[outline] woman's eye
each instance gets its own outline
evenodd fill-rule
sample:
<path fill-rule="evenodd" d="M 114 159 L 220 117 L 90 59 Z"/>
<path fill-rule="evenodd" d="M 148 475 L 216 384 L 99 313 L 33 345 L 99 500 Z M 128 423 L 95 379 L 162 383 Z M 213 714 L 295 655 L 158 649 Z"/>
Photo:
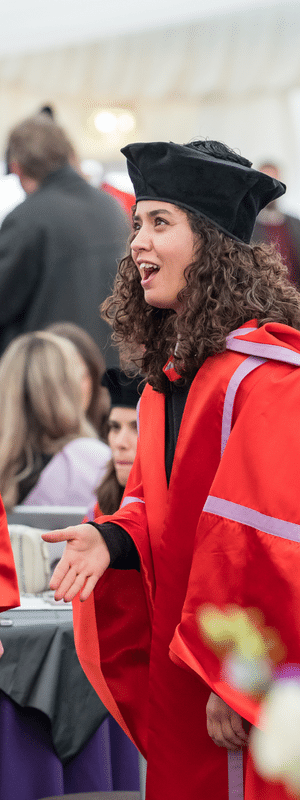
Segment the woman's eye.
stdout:
<path fill-rule="evenodd" d="M 162 218 L 158 217 L 156 218 L 155 219 L 155 226 L 157 226 L 167 224 L 167 221 Z"/>

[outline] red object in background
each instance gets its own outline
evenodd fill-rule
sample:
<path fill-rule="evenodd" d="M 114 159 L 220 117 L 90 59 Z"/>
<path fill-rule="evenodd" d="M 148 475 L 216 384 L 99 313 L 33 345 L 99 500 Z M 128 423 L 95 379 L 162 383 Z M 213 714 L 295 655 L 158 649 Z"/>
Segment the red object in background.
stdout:
<path fill-rule="evenodd" d="M 129 217 L 130 221 L 132 220 L 132 206 L 135 205 L 135 198 L 134 194 L 131 194 L 120 190 L 108 183 L 105 182 L 101 184 L 101 189 L 115 197 L 125 211 Z"/>
<path fill-rule="evenodd" d="M 0 612 L 6 611 L 10 608 L 18 607 L 20 604 L 20 599 L 16 572 L 13 554 L 7 524 L 6 514 L 1 496 L 0 497 L 0 572 L 1 576 L 0 589 Z"/>

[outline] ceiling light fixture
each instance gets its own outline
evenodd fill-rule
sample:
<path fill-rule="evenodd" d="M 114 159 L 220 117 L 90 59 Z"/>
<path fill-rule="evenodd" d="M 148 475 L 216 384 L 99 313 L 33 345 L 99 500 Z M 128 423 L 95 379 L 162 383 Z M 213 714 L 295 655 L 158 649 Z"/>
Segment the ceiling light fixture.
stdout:
<path fill-rule="evenodd" d="M 134 130 L 136 123 L 135 118 L 133 114 L 123 109 L 118 109 L 116 108 L 112 110 L 106 109 L 97 112 L 94 117 L 94 124 L 98 132 L 105 135 L 112 134 L 123 134 Z"/>

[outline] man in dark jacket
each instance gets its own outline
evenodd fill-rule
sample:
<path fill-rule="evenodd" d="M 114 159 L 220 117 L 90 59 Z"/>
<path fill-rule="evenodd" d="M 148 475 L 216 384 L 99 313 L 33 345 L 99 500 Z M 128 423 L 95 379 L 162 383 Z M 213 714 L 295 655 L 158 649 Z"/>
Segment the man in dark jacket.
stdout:
<path fill-rule="evenodd" d="M 252 243 L 275 243 L 275 244 L 287 266 L 289 279 L 300 290 L 300 219 L 284 213 L 278 207 L 277 201 L 273 200 L 259 213 L 253 232 Z M 267 161 L 260 166 L 260 171 L 278 180 L 281 180 L 279 169 L 277 165 Z"/>
<path fill-rule="evenodd" d="M 74 151 L 63 130 L 44 114 L 24 121 L 11 132 L 8 144 L 10 170 L 18 175 L 27 195 L 26 199 L 5 218 L 0 233 L 0 354 L 14 337 L 21 333 L 43 328 L 55 321 L 71 321 L 81 326 L 90 333 L 102 350 L 108 366 L 118 363 L 117 351 L 110 346 L 110 329 L 100 317 L 99 305 L 110 293 L 117 267 L 117 261 L 124 253 L 129 231 L 127 220 L 119 206 L 110 196 L 90 186 L 70 164 L 74 161 Z"/>

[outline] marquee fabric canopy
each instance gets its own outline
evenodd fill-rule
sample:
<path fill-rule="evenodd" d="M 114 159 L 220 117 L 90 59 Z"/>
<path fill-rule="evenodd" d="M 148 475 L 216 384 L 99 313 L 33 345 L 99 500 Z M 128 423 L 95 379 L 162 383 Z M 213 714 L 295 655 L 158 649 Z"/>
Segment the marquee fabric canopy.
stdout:
<path fill-rule="evenodd" d="M 0 38 L 0 57 L 5 55 L 34 52 L 97 40 L 129 32 L 129 33 L 189 22 L 211 15 L 238 9 L 273 4 L 275 0 L 184 0 L 153 0 L 149 3 L 137 4 L 137 0 L 111 0 L 106 4 L 100 0 L 58 0 L 43 0 L 42 6 L 40 0 L 10 0 L 1 19 Z"/>
<path fill-rule="evenodd" d="M 185 141 L 197 136 L 221 139 L 256 162 L 268 158 L 277 160 L 283 164 L 285 178 L 295 196 L 299 191 L 300 116 L 298 111 L 300 91 L 300 2 L 268 2 L 232 0 L 231 4 L 223 0 L 200 1 L 190 0 L 181 6 L 152 0 L 143 23 L 145 4 L 139 6 L 131 0 L 121 6 L 114 0 L 107 4 L 110 11 L 109 21 L 102 8 L 102 27 L 99 15 L 99 0 L 86 0 L 85 4 L 67 0 L 51 0 L 57 18 L 50 31 L 52 46 L 41 50 L 42 37 L 28 50 L 28 36 L 21 45 L 16 25 L 15 46 L 3 43 L 3 30 L 0 39 L 0 105 L 5 139 L 8 127 L 46 102 L 55 105 L 58 119 L 67 129 L 81 156 L 117 160 L 119 148 L 131 140 L 169 139 Z M 94 115 L 99 109 L 116 107 L 130 111 L 135 115 L 136 129 L 128 134 L 99 134 L 94 127 Z M 75 28 L 77 7 L 85 10 L 88 26 L 83 27 L 81 38 Z M 69 10 L 69 22 L 62 18 L 63 10 Z M 36 5 L 35 0 L 27 0 L 28 7 Z"/>

